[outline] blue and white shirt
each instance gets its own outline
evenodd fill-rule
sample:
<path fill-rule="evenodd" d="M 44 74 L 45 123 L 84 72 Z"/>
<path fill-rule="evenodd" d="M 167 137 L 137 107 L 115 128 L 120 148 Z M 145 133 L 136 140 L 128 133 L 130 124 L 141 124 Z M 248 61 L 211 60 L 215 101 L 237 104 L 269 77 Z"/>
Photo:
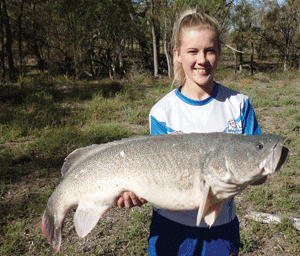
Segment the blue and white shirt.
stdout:
<path fill-rule="evenodd" d="M 150 132 L 152 135 L 163 134 L 179 131 L 185 133 L 200 132 L 198 133 L 219 132 L 246 134 L 252 135 L 261 133 L 254 111 L 247 96 L 226 87 L 220 84 L 215 83 L 214 91 L 210 97 L 202 101 L 192 100 L 183 95 L 180 91 L 181 86 L 170 92 L 154 105 L 150 113 Z M 175 212 L 167 211 L 155 208 L 154 210 L 163 216 L 169 219 L 188 226 L 196 226 L 197 210 L 185 212 Z M 213 226 L 225 224 L 233 220 L 236 214 L 236 206 L 233 197 L 224 203 L 222 211 Z M 208 227 L 208 225 L 202 220 L 200 227 Z"/>

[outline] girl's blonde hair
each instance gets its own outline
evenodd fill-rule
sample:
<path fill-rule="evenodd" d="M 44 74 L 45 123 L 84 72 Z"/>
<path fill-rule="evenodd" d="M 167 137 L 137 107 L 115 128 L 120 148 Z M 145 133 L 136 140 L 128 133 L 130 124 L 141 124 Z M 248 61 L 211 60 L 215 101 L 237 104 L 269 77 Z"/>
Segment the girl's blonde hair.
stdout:
<path fill-rule="evenodd" d="M 208 28 L 214 31 L 216 33 L 219 49 L 220 47 L 220 41 L 219 37 L 220 33 L 220 27 L 217 21 L 213 18 L 204 13 L 197 8 L 193 8 L 185 11 L 181 14 L 177 20 L 174 25 L 172 39 L 173 54 L 175 49 L 179 52 L 181 45 L 181 38 L 182 30 L 187 28 L 192 29 L 199 29 Z M 173 56 L 174 74 L 174 81 L 178 81 L 182 85 L 185 81 L 185 74 L 181 63 L 176 60 L 175 56 Z"/>

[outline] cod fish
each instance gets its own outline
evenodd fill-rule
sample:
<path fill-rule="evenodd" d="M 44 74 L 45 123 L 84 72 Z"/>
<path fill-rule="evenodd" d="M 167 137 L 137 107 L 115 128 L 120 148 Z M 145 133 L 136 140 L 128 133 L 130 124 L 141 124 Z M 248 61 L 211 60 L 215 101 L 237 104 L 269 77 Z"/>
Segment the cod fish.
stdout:
<path fill-rule="evenodd" d="M 192 134 L 171 135 L 139 136 L 99 145 L 93 145 L 77 149 L 67 156 L 62 167 L 62 179 L 49 199 L 42 220 L 42 230 L 54 247 L 55 251 L 59 251 L 61 245 L 63 221 L 70 208 L 78 206 L 74 216 L 74 222 L 77 233 L 80 237 L 85 237 L 95 226 L 103 214 L 116 204 L 115 199 L 125 191 L 132 191 L 139 197 L 146 199 L 153 206 L 162 209 L 174 211 L 188 211 L 198 209 L 197 223 L 198 227 L 202 219 L 211 227 L 220 213 L 224 201 L 238 194 L 250 184 L 271 173 L 278 171 L 288 158 L 288 149 L 283 146 L 283 139 L 275 135 L 238 135 L 222 133 L 190 133 Z"/>

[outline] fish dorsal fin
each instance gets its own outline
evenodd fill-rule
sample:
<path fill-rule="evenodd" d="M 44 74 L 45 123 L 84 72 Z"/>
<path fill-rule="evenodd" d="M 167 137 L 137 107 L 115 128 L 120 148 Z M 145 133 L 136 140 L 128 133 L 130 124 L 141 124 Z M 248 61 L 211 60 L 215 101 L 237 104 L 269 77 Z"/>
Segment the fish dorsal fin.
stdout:
<path fill-rule="evenodd" d="M 84 237 L 93 229 L 103 214 L 110 209 L 111 205 L 104 205 L 96 206 L 93 204 L 79 204 L 74 216 L 74 223 L 76 231 L 79 237 L 83 238 Z"/>
<path fill-rule="evenodd" d="M 61 171 L 62 176 L 66 175 L 67 172 L 71 169 L 73 168 L 71 167 L 76 165 L 74 164 L 78 164 L 83 161 L 87 157 L 89 152 L 92 153 L 93 153 L 95 148 L 101 145 L 97 145 L 95 144 L 90 146 L 79 148 L 75 150 L 66 157 L 63 165 Z"/>
<path fill-rule="evenodd" d="M 98 152 L 114 146 L 119 145 L 125 144 L 131 141 L 137 141 L 146 139 L 150 137 L 152 135 L 146 135 L 142 136 L 138 136 L 129 138 L 125 138 L 121 140 L 111 142 L 102 144 L 94 144 L 86 147 L 82 147 L 75 150 L 66 157 L 63 165 L 61 171 L 62 176 L 64 176 L 69 172 L 76 166 L 77 166 L 81 163 L 86 160 L 88 156 L 92 155 Z"/>

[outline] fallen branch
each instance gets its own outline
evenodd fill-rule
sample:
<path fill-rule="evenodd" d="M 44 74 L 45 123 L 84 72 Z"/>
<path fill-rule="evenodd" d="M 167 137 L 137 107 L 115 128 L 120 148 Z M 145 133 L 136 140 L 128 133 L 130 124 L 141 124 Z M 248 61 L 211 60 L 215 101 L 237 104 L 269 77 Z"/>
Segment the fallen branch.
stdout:
<path fill-rule="evenodd" d="M 225 46 L 233 51 L 244 54 L 245 52 L 244 51 L 240 51 L 230 46 L 231 45 L 224 44 Z"/>
<path fill-rule="evenodd" d="M 272 214 L 255 212 L 252 212 L 244 217 L 255 220 L 256 221 L 263 223 L 270 223 L 274 222 L 277 223 L 281 223 L 282 216 Z M 300 230 L 300 219 L 298 218 L 288 217 L 289 220 L 293 227 L 294 227 L 298 230 Z"/>

